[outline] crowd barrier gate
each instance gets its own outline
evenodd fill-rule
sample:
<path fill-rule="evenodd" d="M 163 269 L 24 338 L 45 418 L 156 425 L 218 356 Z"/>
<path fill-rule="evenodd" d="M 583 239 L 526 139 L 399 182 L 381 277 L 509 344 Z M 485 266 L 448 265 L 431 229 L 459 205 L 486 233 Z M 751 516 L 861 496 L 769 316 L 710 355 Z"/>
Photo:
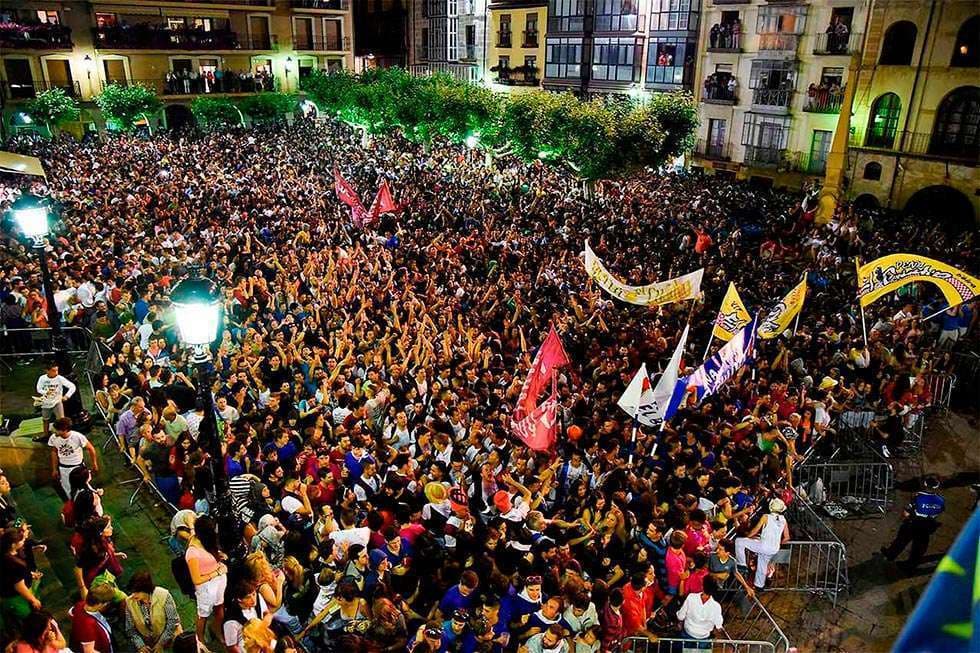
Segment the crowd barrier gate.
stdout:
<path fill-rule="evenodd" d="M 651 641 L 645 638 L 631 637 L 624 642 L 623 653 L 758 653 L 778 653 L 772 643 L 767 641 L 748 641 L 724 639 L 718 639 L 699 641 L 677 638 L 660 638 L 655 641 Z"/>
<path fill-rule="evenodd" d="M 819 478 L 822 482 L 828 501 L 843 504 L 849 509 L 859 509 L 865 512 L 872 511 L 879 515 L 885 513 L 892 503 L 894 487 L 894 475 L 892 465 L 885 462 L 834 462 L 809 462 L 794 470 L 796 486 L 806 489 L 809 501 L 813 505 L 820 505 L 825 502 L 813 494 L 813 488 Z"/>

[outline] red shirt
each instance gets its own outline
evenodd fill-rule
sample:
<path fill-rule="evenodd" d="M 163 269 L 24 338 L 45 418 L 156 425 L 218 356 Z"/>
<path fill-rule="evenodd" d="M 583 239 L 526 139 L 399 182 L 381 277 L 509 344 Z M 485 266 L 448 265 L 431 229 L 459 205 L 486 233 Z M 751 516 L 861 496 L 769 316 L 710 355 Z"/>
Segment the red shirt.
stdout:
<path fill-rule="evenodd" d="M 101 653 L 110 653 L 112 649 L 109 631 L 91 614 L 85 610 L 85 601 L 79 601 L 72 610 L 72 625 L 69 646 L 74 651 L 82 651 L 84 642 L 94 642 L 96 652 Z"/>
<path fill-rule="evenodd" d="M 627 583 L 623 590 L 623 602 L 621 610 L 624 634 L 628 637 L 633 635 L 642 629 L 646 628 L 647 621 L 652 614 L 654 602 L 654 591 L 648 587 L 638 591 L 633 588 L 631 583 Z"/>

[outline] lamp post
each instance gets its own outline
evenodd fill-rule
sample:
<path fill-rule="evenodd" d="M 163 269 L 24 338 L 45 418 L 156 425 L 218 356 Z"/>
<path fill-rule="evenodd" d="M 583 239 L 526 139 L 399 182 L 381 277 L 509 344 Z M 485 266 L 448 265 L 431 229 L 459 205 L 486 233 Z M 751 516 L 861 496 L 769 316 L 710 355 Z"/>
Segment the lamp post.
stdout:
<path fill-rule="evenodd" d="M 210 346 L 216 339 L 222 315 L 222 297 L 216 285 L 210 280 L 196 275 L 178 282 L 170 296 L 181 341 L 192 349 L 191 361 L 197 368 L 198 400 L 204 411 L 204 416 L 199 429 L 198 442 L 209 457 L 214 485 L 215 500 L 212 513 L 219 527 L 224 552 L 231 554 L 238 542 L 238 527 L 233 512 L 221 441 L 218 432 L 211 386 L 212 370 Z"/>
<path fill-rule="evenodd" d="M 31 242 L 31 248 L 37 253 L 42 279 L 42 284 L 46 302 L 46 315 L 51 334 L 51 346 L 54 359 L 59 369 L 59 373 L 73 381 L 73 367 L 68 352 L 67 342 L 61 327 L 61 317 L 55 305 L 54 292 L 47 260 L 47 239 L 50 233 L 51 212 L 46 199 L 29 193 L 24 193 L 9 207 L 9 213 L 21 234 Z M 66 414 L 73 417 L 81 413 L 81 403 L 76 392 L 65 404 Z"/>

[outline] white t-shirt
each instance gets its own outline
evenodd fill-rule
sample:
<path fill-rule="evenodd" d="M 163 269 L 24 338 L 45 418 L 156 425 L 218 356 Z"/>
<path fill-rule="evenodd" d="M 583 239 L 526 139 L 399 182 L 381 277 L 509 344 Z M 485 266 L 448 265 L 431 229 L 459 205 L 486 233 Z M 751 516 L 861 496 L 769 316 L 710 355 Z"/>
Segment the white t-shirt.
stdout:
<path fill-rule="evenodd" d="M 693 593 L 688 595 L 677 615 L 678 619 L 683 621 L 684 629 L 689 636 L 698 639 L 706 639 L 710 637 L 714 629 L 723 627 L 723 618 L 720 604 L 713 598 L 709 598 L 707 602 L 703 602 L 700 593 Z"/>
<path fill-rule="evenodd" d="M 144 322 L 138 327 L 137 334 L 139 338 L 140 346 L 144 351 L 149 347 L 149 341 L 154 331 L 152 323 Z"/>
<path fill-rule="evenodd" d="M 228 620 L 223 625 L 223 629 L 225 644 L 227 646 L 237 646 L 240 651 L 244 651 L 244 640 L 243 635 L 244 625 L 236 621 Z M 246 621 L 259 618 L 255 607 L 247 609 L 243 609 L 242 614 Z"/>
<path fill-rule="evenodd" d="M 68 436 L 64 438 L 55 433 L 51 435 L 48 440 L 48 446 L 52 447 L 56 450 L 58 457 L 60 466 L 67 467 L 73 467 L 82 464 L 83 460 L 83 451 L 89 442 L 84 435 L 76 431 L 69 431 Z"/>
<path fill-rule="evenodd" d="M 52 408 L 59 404 L 64 398 L 69 397 L 76 392 L 76 385 L 60 374 L 52 378 L 45 374 L 38 379 L 36 386 L 36 391 L 42 397 L 41 402 L 41 406 L 45 408 Z M 67 389 L 67 395 L 63 392 Z"/>
<path fill-rule="evenodd" d="M 287 494 L 281 501 L 281 506 L 283 510 L 289 514 L 293 514 L 299 509 L 303 507 L 303 503 L 295 497 Z"/>

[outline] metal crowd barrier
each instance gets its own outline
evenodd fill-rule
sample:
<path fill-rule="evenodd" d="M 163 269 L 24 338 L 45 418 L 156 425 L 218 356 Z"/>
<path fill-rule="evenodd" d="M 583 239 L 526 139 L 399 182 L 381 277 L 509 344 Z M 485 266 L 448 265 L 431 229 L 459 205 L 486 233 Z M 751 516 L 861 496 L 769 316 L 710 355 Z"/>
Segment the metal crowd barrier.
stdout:
<path fill-rule="evenodd" d="M 840 504 L 845 516 L 851 512 L 884 514 L 892 503 L 894 487 L 894 475 L 892 465 L 884 462 L 811 462 L 795 469 L 795 481 L 798 487 L 805 488 L 809 501 L 814 505 L 823 505 L 828 512 L 827 507 L 832 504 Z M 815 485 L 820 479 L 826 499 L 815 496 Z"/>
<path fill-rule="evenodd" d="M 782 545 L 781 549 L 769 562 L 775 566 L 775 571 L 767 582 L 767 590 L 776 590 L 819 593 L 829 597 L 835 607 L 841 594 L 847 590 L 849 582 L 845 547 L 838 541 L 791 541 Z"/>
<path fill-rule="evenodd" d="M 11 328 L 0 326 L 0 358 L 24 358 L 38 356 L 50 356 L 52 351 L 51 340 L 51 329 L 38 327 L 20 328 Z M 64 326 L 61 330 L 69 349 L 67 353 L 71 355 L 79 355 L 88 352 L 89 336 L 87 329 L 77 326 Z"/>
<path fill-rule="evenodd" d="M 770 641 L 745 641 L 725 639 L 718 639 L 698 641 L 678 638 L 659 638 L 655 641 L 651 641 L 645 638 L 631 637 L 626 640 L 622 649 L 623 653 L 692 653 L 696 652 L 725 653 L 780 653 Z"/>
<path fill-rule="evenodd" d="M 817 513 L 809 502 L 798 495 L 787 507 L 786 516 L 791 528 L 791 537 L 795 529 L 797 535 L 801 534 L 811 541 L 819 542 L 830 541 L 840 543 L 843 547 L 843 543 L 833 530 Z"/>
<path fill-rule="evenodd" d="M 924 378 L 932 397 L 932 406 L 938 413 L 945 413 L 949 411 L 953 393 L 957 382 L 957 376 L 954 374 L 926 374 Z"/>
<path fill-rule="evenodd" d="M 906 455 L 917 455 L 922 451 L 925 429 L 925 417 L 922 412 L 908 413 L 904 418 L 903 423 L 903 440 L 901 446 L 902 453 Z M 947 411 L 948 409 L 948 396 L 947 398 Z"/>
<path fill-rule="evenodd" d="M 774 653 L 787 653 L 790 647 L 788 639 L 773 617 L 757 597 L 749 598 L 741 587 L 732 585 L 719 593 L 719 599 L 725 620 L 722 630 L 727 640 L 743 644 L 768 643 Z M 741 652 L 748 649 L 737 649 Z"/>

